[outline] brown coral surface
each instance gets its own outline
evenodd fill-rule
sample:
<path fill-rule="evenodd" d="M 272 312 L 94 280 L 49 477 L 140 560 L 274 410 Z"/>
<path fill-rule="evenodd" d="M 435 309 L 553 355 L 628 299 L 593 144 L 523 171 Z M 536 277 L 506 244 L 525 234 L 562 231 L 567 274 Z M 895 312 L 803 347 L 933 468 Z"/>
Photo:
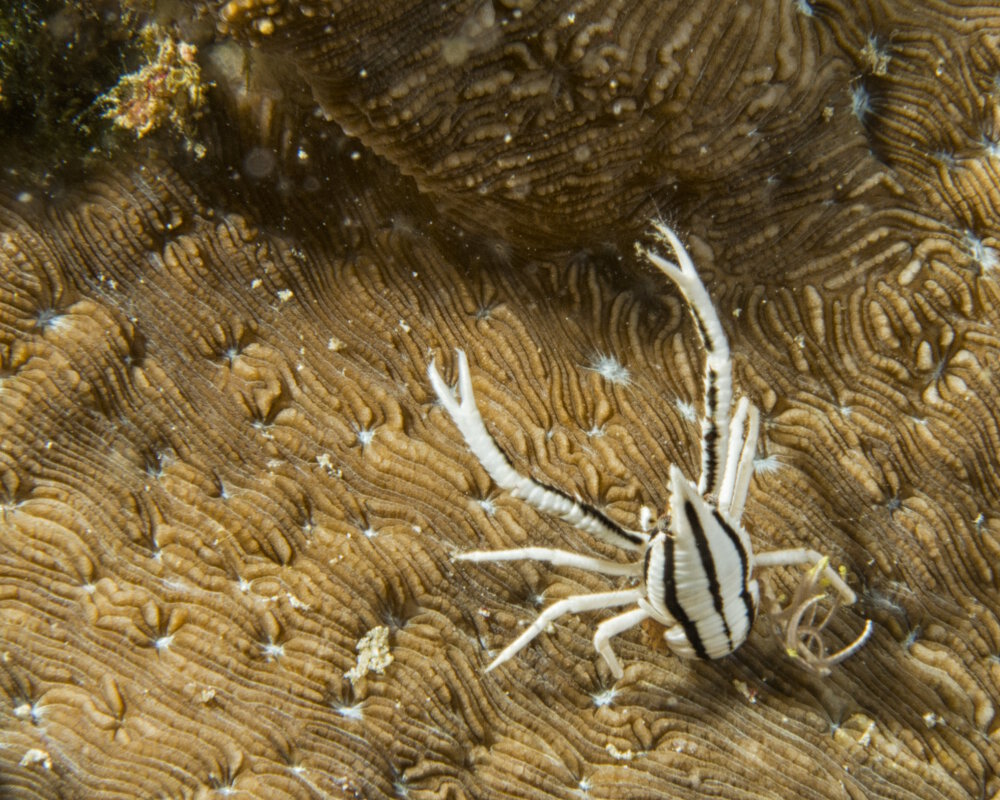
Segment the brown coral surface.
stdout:
<path fill-rule="evenodd" d="M 198 41 L 198 61 L 215 83 L 201 130 L 206 156 L 123 158 L 47 195 L 5 171 L 0 210 L 0 795 L 21 798 L 248 797 L 277 798 L 993 798 L 1000 795 L 1000 477 L 1000 14 L 990 4 L 798 2 L 359 3 L 237 0 L 188 10 L 215 31 Z M 466 349 L 486 423 L 519 467 L 636 527 L 642 505 L 664 510 L 669 464 L 697 470 L 701 359 L 696 335 L 674 291 L 636 259 L 631 246 L 659 210 L 683 233 L 731 337 L 737 390 L 761 406 L 764 425 L 745 521 L 757 548 L 812 546 L 844 565 L 861 602 L 834 619 L 833 638 L 849 642 L 868 615 L 877 631 L 863 651 L 822 679 L 795 667 L 761 621 L 745 647 L 721 663 L 680 662 L 639 629 L 615 640 L 626 674 L 616 685 L 589 642 L 599 613 L 564 618 L 509 663 L 486 675 L 482 668 L 545 603 L 574 592 L 609 590 L 621 581 L 540 563 L 453 564 L 452 552 L 536 544 L 614 555 L 495 489 L 433 397 L 425 372 L 432 356 L 453 378 L 455 347 Z M 779 570 L 771 590 L 791 591 L 797 575 Z"/>

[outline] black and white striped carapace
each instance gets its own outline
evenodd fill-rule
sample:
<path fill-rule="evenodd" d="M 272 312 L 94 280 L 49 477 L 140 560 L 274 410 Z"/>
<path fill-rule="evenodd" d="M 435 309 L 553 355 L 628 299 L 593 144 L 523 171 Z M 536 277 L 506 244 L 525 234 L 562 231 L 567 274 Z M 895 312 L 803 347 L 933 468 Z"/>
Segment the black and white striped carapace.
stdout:
<path fill-rule="evenodd" d="M 460 553 L 456 559 L 480 562 L 528 559 L 635 578 L 639 584 L 623 590 L 571 596 L 546 608 L 533 623 L 489 664 L 488 671 L 510 659 L 563 614 L 631 605 L 635 607 L 604 621 L 596 629 L 594 645 L 617 679 L 624 673 L 610 645 L 611 638 L 650 617 L 666 627 L 665 638 L 670 649 L 679 656 L 713 659 L 729 655 L 746 640 L 760 604 L 760 591 L 754 576 L 755 567 L 783 565 L 815 565 L 807 579 L 813 587 L 825 579 L 839 595 L 837 602 L 854 603 L 856 596 L 839 575 L 817 551 L 801 548 L 755 554 L 741 520 L 752 474 L 759 428 L 759 411 L 743 397 L 731 419 L 732 369 L 727 339 L 713 304 L 689 256 L 674 232 L 661 221 L 653 222 L 658 240 L 672 246 L 677 265 L 649 249 L 639 250 L 679 288 L 692 312 L 705 352 L 704 415 L 701 421 L 701 476 L 696 486 L 675 466 L 670 467 L 669 512 L 652 532 L 625 529 L 594 507 L 517 471 L 487 430 L 475 401 L 467 358 L 462 350 L 457 351 L 459 401 L 431 361 L 427 373 L 439 400 L 490 477 L 503 490 L 601 540 L 642 554 L 637 562 L 623 563 L 545 547 Z M 858 650 L 870 634 L 871 622 L 851 645 L 828 655 L 819 635 L 829 616 L 818 625 L 801 623 L 803 614 L 815 608 L 817 597 L 814 591 L 788 612 L 797 638 L 789 650 L 801 644 L 804 664 L 820 672 Z"/>

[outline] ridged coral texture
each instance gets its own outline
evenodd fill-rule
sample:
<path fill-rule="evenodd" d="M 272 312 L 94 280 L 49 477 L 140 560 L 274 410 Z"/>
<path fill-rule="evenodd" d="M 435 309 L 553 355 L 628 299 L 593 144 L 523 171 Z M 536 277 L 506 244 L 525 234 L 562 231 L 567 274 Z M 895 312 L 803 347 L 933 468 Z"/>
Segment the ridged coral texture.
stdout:
<path fill-rule="evenodd" d="M 20 798 L 820 798 L 1000 798 L 1000 85 L 1000 13 L 992 4 L 797 2 L 369 2 L 232 0 L 176 4 L 177 40 L 194 42 L 208 101 L 186 134 L 201 146 L 170 149 L 171 130 L 149 133 L 127 153 L 45 190 L 5 168 L 0 199 L 0 796 Z M 756 548 L 815 547 L 843 569 L 860 602 L 836 615 L 830 639 L 846 644 L 870 616 L 876 632 L 862 651 L 821 678 L 795 666 L 762 618 L 744 648 L 718 663 L 675 659 L 650 630 L 632 629 L 614 642 L 626 672 L 617 684 L 591 647 L 594 627 L 612 611 L 567 617 L 493 673 L 483 668 L 548 603 L 571 594 L 623 588 L 623 580 L 535 562 L 453 563 L 454 552 L 538 545 L 627 558 L 496 490 L 434 398 L 426 373 L 431 358 L 453 382 L 455 348 L 466 350 L 485 424 L 519 468 L 637 529 L 644 507 L 663 513 L 670 464 L 697 477 L 702 352 L 678 293 L 634 254 L 658 214 L 681 233 L 718 308 L 733 350 L 735 387 L 762 409 L 762 436 L 744 521 Z M 773 596 L 792 591 L 800 577 L 790 568 L 764 577 Z"/>

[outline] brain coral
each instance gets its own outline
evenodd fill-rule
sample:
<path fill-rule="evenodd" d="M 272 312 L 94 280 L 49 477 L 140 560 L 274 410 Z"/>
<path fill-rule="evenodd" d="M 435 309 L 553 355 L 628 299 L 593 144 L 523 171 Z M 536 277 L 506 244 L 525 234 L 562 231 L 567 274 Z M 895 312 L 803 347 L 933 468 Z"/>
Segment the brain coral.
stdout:
<path fill-rule="evenodd" d="M 166 797 L 955 798 L 1000 796 L 1000 589 L 1000 269 L 998 243 L 1000 16 L 991 6 L 862 2 L 361 3 L 237 0 L 175 5 L 214 84 L 200 132 L 205 158 L 169 152 L 169 134 L 45 194 L 7 168 L 0 195 L 0 791 L 15 798 Z M 643 505 L 663 509 L 669 464 L 696 471 L 701 360 L 696 337 L 677 295 L 636 260 L 631 246 L 659 211 L 683 232 L 733 343 L 736 385 L 762 408 L 763 438 L 744 521 L 758 547 L 807 545 L 832 554 L 862 599 L 834 622 L 834 638 L 848 641 L 868 615 L 877 632 L 860 654 L 819 679 L 787 660 L 763 621 L 736 656 L 713 663 L 677 661 L 639 629 L 615 642 L 626 672 L 616 685 L 590 647 L 595 615 L 565 618 L 504 667 L 484 675 L 484 664 L 544 602 L 616 585 L 615 579 L 537 563 L 453 564 L 452 552 L 533 544 L 611 553 L 494 489 L 433 397 L 425 372 L 432 356 L 451 374 L 454 347 L 469 352 L 477 396 L 489 427 L 521 467 L 633 526 Z M 789 591 L 796 575 L 779 571 L 771 591 Z"/>

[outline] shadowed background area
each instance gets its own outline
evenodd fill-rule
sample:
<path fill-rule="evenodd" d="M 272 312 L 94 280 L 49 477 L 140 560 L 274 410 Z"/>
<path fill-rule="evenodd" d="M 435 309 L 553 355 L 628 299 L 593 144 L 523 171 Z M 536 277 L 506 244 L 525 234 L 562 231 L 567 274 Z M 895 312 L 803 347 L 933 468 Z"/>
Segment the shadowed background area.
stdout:
<path fill-rule="evenodd" d="M 162 119 L 147 136 L 104 140 L 78 170 L 46 165 L 27 137 L 6 131 L 0 215 L 0 793 L 16 798 L 251 797 L 284 798 L 992 798 L 1000 794 L 1000 590 L 1000 244 L 1000 15 L 989 5 L 817 2 L 301 2 L 234 0 L 141 9 L 161 34 L 134 98 L 103 101 L 133 120 L 184 93 L 187 118 Z M 677 294 L 633 253 L 657 213 L 682 232 L 732 341 L 736 389 L 762 408 L 763 432 L 744 521 L 757 549 L 812 546 L 844 565 L 861 602 L 835 619 L 832 639 L 847 643 L 870 616 L 877 630 L 863 651 L 822 679 L 795 667 L 763 620 L 738 654 L 716 664 L 677 661 L 641 628 L 615 640 L 626 674 L 616 685 L 590 645 L 598 613 L 566 618 L 496 672 L 482 669 L 546 603 L 580 591 L 608 591 L 621 581 L 540 563 L 452 564 L 452 552 L 538 544 L 612 556 L 610 550 L 496 490 L 434 398 L 425 373 L 432 356 L 453 381 L 455 347 L 467 350 L 484 419 L 518 466 L 636 528 L 642 505 L 664 511 L 670 463 L 696 474 L 702 362 L 695 332 Z M 765 577 L 776 595 L 797 584 L 793 570 Z"/>

